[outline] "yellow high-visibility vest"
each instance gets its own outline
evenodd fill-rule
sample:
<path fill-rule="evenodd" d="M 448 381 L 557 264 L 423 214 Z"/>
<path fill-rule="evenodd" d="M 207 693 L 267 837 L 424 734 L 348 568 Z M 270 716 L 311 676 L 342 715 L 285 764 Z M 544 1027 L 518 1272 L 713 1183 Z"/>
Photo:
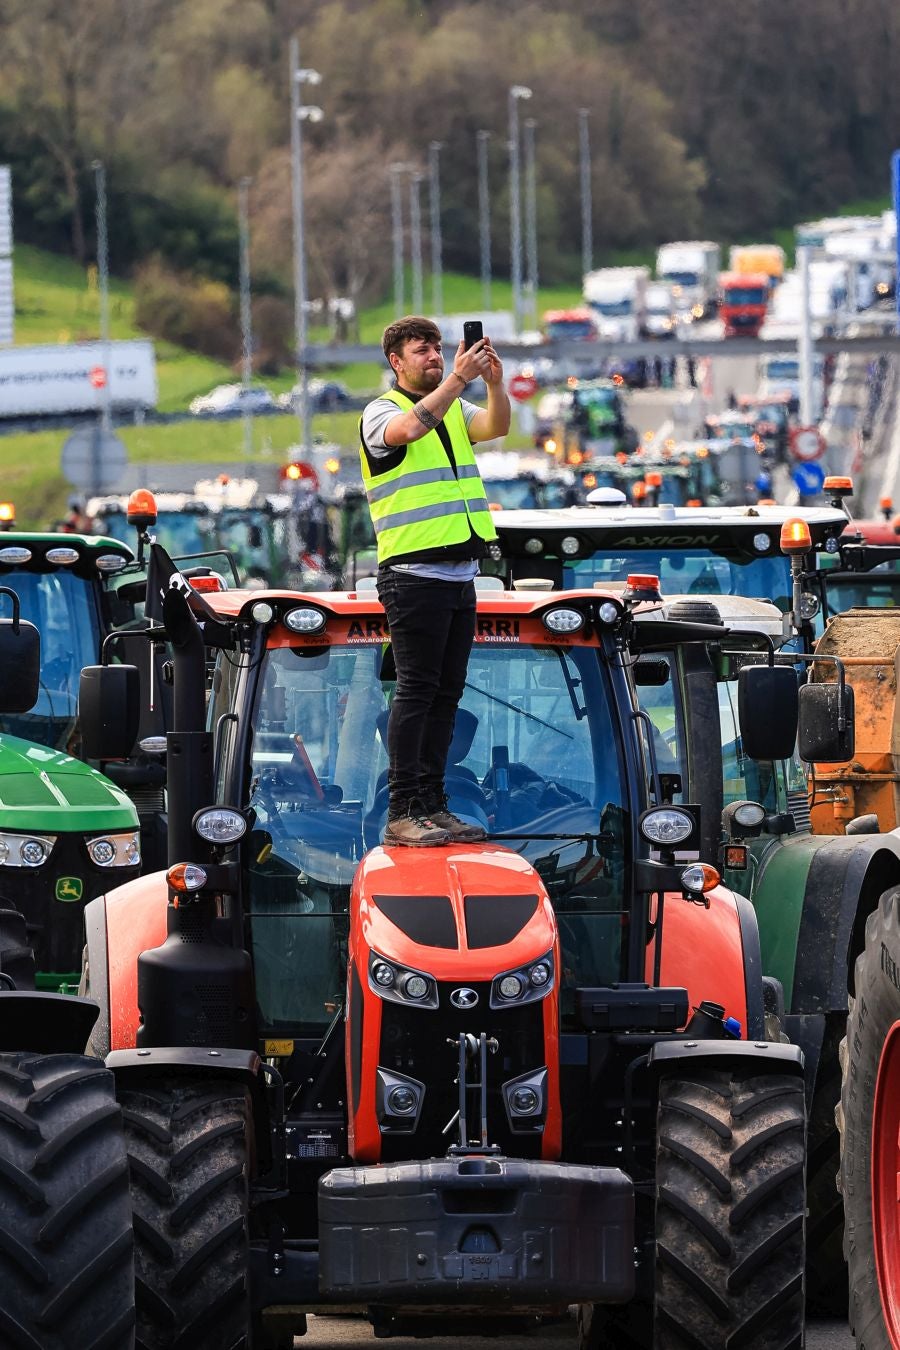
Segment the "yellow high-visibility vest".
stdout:
<path fill-rule="evenodd" d="M 412 444 L 400 463 L 381 473 L 373 473 L 366 452 L 360 447 L 361 470 L 376 536 L 378 562 L 466 542 L 473 534 L 488 543 L 497 537 L 460 402 L 457 398 L 442 419 L 449 435 L 456 464 L 455 473 L 437 430 L 431 430 Z M 396 388 L 385 394 L 402 412 L 411 409 L 415 403 Z"/>

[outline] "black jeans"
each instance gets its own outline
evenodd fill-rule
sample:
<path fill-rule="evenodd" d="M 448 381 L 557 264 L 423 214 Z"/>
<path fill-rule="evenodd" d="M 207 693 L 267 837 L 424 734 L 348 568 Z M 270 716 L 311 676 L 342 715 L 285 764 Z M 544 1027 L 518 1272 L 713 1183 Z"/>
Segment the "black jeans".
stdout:
<path fill-rule="evenodd" d="M 412 802 L 431 799 L 444 792 L 444 774 L 458 705 L 463 692 L 469 655 L 475 634 L 475 583 L 435 580 L 382 568 L 378 572 L 377 588 L 389 625 L 397 678 L 387 731 L 389 763 L 389 814 L 393 817 L 407 813 Z"/>

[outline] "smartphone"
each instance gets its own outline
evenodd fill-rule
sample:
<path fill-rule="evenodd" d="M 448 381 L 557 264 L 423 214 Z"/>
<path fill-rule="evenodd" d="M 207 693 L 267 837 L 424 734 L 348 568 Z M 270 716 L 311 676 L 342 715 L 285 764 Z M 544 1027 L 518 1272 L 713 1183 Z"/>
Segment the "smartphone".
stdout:
<path fill-rule="evenodd" d="M 464 349 L 469 350 L 475 343 L 483 338 L 483 326 L 481 321 L 477 320 L 464 321 L 463 328 L 463 333 Z"/>

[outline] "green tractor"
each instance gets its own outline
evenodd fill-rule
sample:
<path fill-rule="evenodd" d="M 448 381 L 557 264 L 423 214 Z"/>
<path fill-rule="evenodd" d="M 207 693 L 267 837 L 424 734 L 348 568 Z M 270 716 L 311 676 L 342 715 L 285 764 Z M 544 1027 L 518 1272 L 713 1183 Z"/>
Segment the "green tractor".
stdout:
<path fill-rule="evenodd" d="M 78 683 L 81 667 L 96 661 L 110 628 L 128 612 L 107 585 L 132 565 L 132 551 L 113 540 L 72 535 L 15 532 L 0 535 L 0 585 L 13 604 L 13 622 L 27 621 L 42 635 L 35 698 L 29 706 L 6 704 L 0 714 L 0 901 L 24 915 L 30 947 L 37 961 L 39 987 L 51 989 L 77 986 L 80 971 L 84 909 L 89 900 L 139 873 L 141 866 L 141 839 L 138 812 L 126 789 L 83 761 L 77 710 Z"/>
<path fill-rule="evenodd" d="M 4 888 L 0 902 L 0 1267 L 3 1291 L 0 1313 L 0 1344 L 46 1350 L 88 1349 L 127 1350 L 133 1345 L 134 1305 L 133 1231 L 127 1158 L 113 1076 L 102 1063 L 81 1053 L 99 1012 L 96 1002 L 36 988 L 35 962 L 23 913 L 8 903 L 21 897 L 6 881 L 27 871 L 29 878 L 61 874 L 52 864 L 70 831 L 80 840 L 95 834 L 89 811 L 119 811 L 134 838 L 136 819 L 113 797 L 98 774 L 64 755 L 3 736 L 0 748 L 0 791 L 2 798 Z M 39 630 L 20 617 L 18 596 L 5 585 L 0 590 L 14 614 L 0 619 L 0 709 L 9 718 L 23 717 L 38 701 L 42 667 Z M 36 824 L 53 846 L 48 861 L 27 863 L 6 831 L 10 824 L 27 827 L 25 849 L 39 838 Z M 48 913 L 54 901 L 52 881 L 40 898 Z M 76 798 L 82 794 L 88 807 L 72 808 L 56 798 Z M 61 912 L 75 912 L 74 898 L 62 897 Z M 77 860 L 78 881 L 91 868 L 86 859 Z M 7 806 L 12 787 L 19 793 L 20 806 Z M 104 874 L 123 877 L 122 868 Z"/>

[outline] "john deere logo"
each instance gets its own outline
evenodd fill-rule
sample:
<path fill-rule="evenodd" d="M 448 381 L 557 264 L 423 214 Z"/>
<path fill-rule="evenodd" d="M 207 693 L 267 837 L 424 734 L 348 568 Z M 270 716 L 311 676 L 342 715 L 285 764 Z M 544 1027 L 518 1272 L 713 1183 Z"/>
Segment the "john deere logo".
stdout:
<path fill-rule="evenodd" d="M 81 879 L 73 877 L 61 877 L 56 880 L 55 895 L 57 900 L 67 902 L 80 900 L 83 893 L 83 883 Z"/>

